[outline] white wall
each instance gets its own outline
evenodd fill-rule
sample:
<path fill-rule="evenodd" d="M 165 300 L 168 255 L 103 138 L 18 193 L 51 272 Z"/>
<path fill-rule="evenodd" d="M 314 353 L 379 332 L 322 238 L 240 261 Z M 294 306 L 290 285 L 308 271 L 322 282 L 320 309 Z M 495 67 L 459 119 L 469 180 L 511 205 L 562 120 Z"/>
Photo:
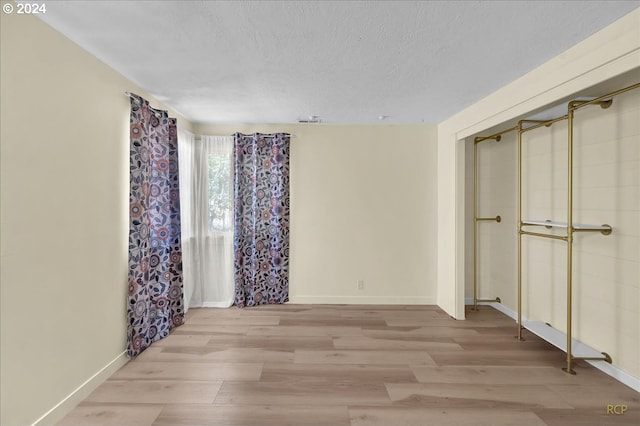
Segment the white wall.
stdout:
<path fill-rule="evenodd" d="M 279 131 L 294 134 L 291 144 L 291 230 L 290 300 L 299 303 L 368 303 L 383 304 L 406 303 L 433 304 L 436 300 L 435 284 L 436 270 L 436 200 L 435 187 L 436 161 L 435 126 L 261 125 L 257 126 L 239 125 L 202 125 L 197 129 L 200 134 L 231 134 L 236 131 L 269 133 Z M 364 290 L 357 290 L 357 282 L 364 279 Z"/>
<path fill-rule="evenodd" d="M 129 103 L 123 92 L 132 91 L 145 95 L 141 90 L 39 20 L 29 15 L 1 15 L 1 257 L 1 425 L 29 425 L 61 403 L 41 424 L 51 424 L 125 360 L 127 279 Z"/>
<path fill-rule="evenodd" d="M 465 202 L 465 138 L 543 107 L 580 91 L 638 67 L 640 59 L 640 8 L 636 10 L 560 55 L 484 99 L 446 120 L 438 125 L 438 246 L 438 267 L 437 284 L 438 304 L 451 315 L 462 320 L 465 316 L 464 307 L 466 269 L 469 265 L 465 260 L 465 208 L 473 208 Z"/>

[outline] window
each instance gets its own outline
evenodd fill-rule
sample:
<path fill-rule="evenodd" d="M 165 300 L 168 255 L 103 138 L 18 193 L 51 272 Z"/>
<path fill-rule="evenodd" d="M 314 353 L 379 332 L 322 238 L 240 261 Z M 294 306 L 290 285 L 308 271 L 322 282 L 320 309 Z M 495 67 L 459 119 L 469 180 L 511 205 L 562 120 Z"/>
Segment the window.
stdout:
<path fill-rule="evenodd" d="M 228 153 L 218 152 L 208 154 L 208 205 L 209 209 L 208 222 L 209 231 L 231 231 L 233 227 L 232 207 L 233 197 L 232 156 Z"/>

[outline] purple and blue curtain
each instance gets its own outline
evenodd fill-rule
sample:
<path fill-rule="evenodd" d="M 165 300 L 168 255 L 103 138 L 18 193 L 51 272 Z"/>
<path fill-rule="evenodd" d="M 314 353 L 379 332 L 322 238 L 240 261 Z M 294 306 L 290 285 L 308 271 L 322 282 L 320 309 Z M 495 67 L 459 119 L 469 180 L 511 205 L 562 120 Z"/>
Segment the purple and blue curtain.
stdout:
<path fill-rule="evenodd" d="M 181 324 L 184 320 L 182 264 L 181 253 L 177 139 L 176 119 L 168 117 L 167 112 L 153 109 L 146 100 L 131 93 L 130 131 L 130 195 L 129 272 L 127 352 L 130 357 L 136 356 L 152 343 L 167 336 L 172 328 Z"/>
<path fill-rule="evenodd" d="M 234 140 L 235 174 L 234 178 L 235 218 L 234 232 L 235 272 L 235 304 L 240 307 L 284 303 L 288 301 L 289 264 L 289 216 L 290 208 L 289 185 L 289 168 L 290 136 L 284 133 L 247 135 L 235 133 Z"/>

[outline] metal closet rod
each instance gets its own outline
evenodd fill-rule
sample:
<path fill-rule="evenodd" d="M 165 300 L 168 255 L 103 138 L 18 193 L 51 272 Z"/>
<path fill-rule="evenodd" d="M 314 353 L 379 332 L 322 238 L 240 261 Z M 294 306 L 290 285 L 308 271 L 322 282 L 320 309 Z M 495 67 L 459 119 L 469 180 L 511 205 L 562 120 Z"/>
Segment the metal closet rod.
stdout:
<path fill-rule="evenodd" d="M 518 255 L 518 278 L 517 282 L 518 288 L 518 339 L 522 340 L 522 331 L 523 327 L 522 316 L 522 236 L 525 235 L 563 240 L 567 243 L 567 308 L 566 313 L 567 317 L 566 336 L 566 367 L 562 369 L 569 374 L 576 374 L 572 367 L 573 362 L 579 360 L 600 360 L 612 363 L 611 357 L 603 352 L 601 357 L 578 357 L 573 355 L 572 328 L 572 312 L 573 262 L 572 257 L 573 235 L 576 230 L 573 225 L 573 140 L 574 114 L 578 109 L 590 105 L 598 105 L 604 109 L 609 108 L 613 102 L 612 98 L 623 93 L 640 87 L 640 82 L 590 100 L 574 100 L 569 102 L 567 106 L 567 114 L 550 120 L 519 120 L 518 125 Z M 567 234 L 562 236 L 538 233 L 522 230 L 523 226 L 528 225 L 522 221 L 522 140 L 522 133 L 544 126 L 548 127 L 560 120 L 568 120 L 568 160 L 567 168 L 568 172 L 567 179 Z M 594 231 L 600 227 L 593 227 L 585 230 Z M 528 123 L 533 124 L 527 128 L 522 127 Z M 610 226 L 609 231 L 603 235 L 610 235 Z"/>
<path fill-rule="evenodd" d="M 504 134 L 518 129 L 518 126 L 514 126 L 514 127 L 507 129 L 504 130 L 486 137 L 475 137 L 474 139 L 474 143 L 476 144 L 482 142 L 486 140 L 495 140 L 496 142 L 500 142 L 502 134 L 503 135 Z"/>
<path fill-rule="evenodd" d="M 591 100 L 583 101 L 578 100 L 576 101 L 571 101 L 570 104 L 573 103 L 573 107 L 569 106 L 574 110 L 584 107 L 593 104 L 598 103 L 604 100 L 611 100 L 607 98 L 611 98 L 628 91 L 633 90 L 640 87 L 640 83 L 637 83 L 618 90 Z"/>
<path fill-rule="evenodd" d="M 501 303 L 500 297 L 496 297 L 493 299 L 481 299 L 478 297 L 479 293 L 478 272 L 478 222 L 490 222 L 494 221 L 500 223 L 502 219 L 500 215 L 493 217 L 478 217 L 478 202 L 477 198 L 478 188 L 478 153 L 478 143 L 487 140 L 495 140 L 496 142 L 500 142 L 502 134 L 516 129 L 517 127 L 512 128 L 486 137 L 475 138 L 474 141 L 474 226 L 473 243 L 474 250 L 473 273 L 473 310 L 478 311 L 478 302 L 494 302 Z"/>
<path fill-rule="evenodd" d="M 553 124 L 559 121 L 566 120 L 568 119 L 568 114 L 552 119 L 548 120 L 520 120 L 518 123 L 519 132 L 522 133 L 542 127 L 549 127 Z M 521 126 L 526 123 L 536 123 L 526 128 L 524 128 Z"/>
<path fill-rule="evenodd" d="M 518 309 L 518 333 L 516 338 L 523 341 L 522 334 L 522 277 L 521 252 L 522 236 L 525 235 L 555 239 L 567 242 L 567 347 L 567 366 L 563 370 L 571 374 L 575 374 L 571 367 L 574 360 L 602 360 L 611 363 L 611 358 L 607 353 L 602 353 L 603 357 L 574 357 L 572 351 L 572 323 L 571 319 L 572 311 L 572 250 L 573 234 L 572 211 L 568 211 L 567 235 L 551 235 L 523 230 L 521 201 L 522 183 L 521 175 L 522 163 L 521 155 L 522 135 L 524 133 L 544 126 L 548 127 L 559 121 L 568 120 L 569 134 L 569 166 L 568 205 L 572 210 L 573 128 L 574 111 L 590 105 L 597 104 L 603 109 L 611 106 L 613 97 L 623 93 L 640 87 L 640 82 L 595 98 L 591 100 L 573 100 L 568 103 L 567 114 L 548 120 L 519 120 L 515 126 L 487 136 L 478 136 L 474 138 L 474 309 L 477 310 L 477 302 L 490 302 L 495 301 L 500 302 L 500 297 L 493 300 L 478 300 L 478 246 L 477 225 L 479 221 L 493 221 L 500 222 L 500 215 L 494 218 L 479 218 L 477 212 L 478 173 L 477 144 L 487 140 L 493 140 L 500 142 L 504 134 L 518 129 L 518 213 Z"/>

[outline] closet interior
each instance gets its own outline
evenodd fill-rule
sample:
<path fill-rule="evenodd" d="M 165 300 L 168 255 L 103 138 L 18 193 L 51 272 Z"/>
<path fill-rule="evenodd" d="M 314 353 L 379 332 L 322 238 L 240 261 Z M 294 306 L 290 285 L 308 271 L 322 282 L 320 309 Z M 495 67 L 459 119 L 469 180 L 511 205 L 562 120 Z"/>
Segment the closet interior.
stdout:
<path fill-rule="evenodd" d="M 633 172 L 633 164 L 616 170 L 617 165 L 597 165 L 598 170 L 589 171 L 590 164 L 580 164 L 581 159 L 598 158 L 597 150 L 606 150 L 604 143 L 624 142 L 637 169 L 637 152 L 640 139 L 636 129 L 623 136 L 615 134 L 606 137 L 611 140 L 590 141 L 588 146 L 576 154 L 576 147 L 591 136 L 588 130 L 593 128 L 597 131 L 598 123 L 584 124 L 583 120 L 598 120 L 596 110 L 614 110 L 618 96 L 640 89 L 640 83 L 629 84 L 628 75 L 623 86 L 610 91 L 611 82 L 598 88 L 600 94 L 604 88 L 610 88 L 606 93 L 593 96 L 577 96 L 565 100 L 559 105 L 514 122 L 504 124 L 502 129 L 489 134 L 476 136 L 473 141 L 473 310 L 477 310 L 479 303 L 503 304 L 503 294 L 488 298 L 480 297 L 493 289 L 486 290 L 479 269 L 483 266 L 480 256 L 483 245 L 481 240 L 500 233 L 506 236 L 517 259 L 516 263 L 514 279 L 509 289 L 516 292 L 509 297 L 511 309 L 517 313 L 517 340 L 523 340 L 524 329 L 540 336 L 566 353 L 565 373 L 575 374 L 574 363 L 579 360 L 612 362 L 612 357 L 603 350 L 595 350 L 574 338 L 574 330 L 581 325 L 575 321 L 575 299 L 580 283 L 575 276 L 579 268 L 589 263 L 583 259 L 577 264 L 574 251 L 575 242 L 590 233 L 585 252 L 608 254 L 593 247 L 617 232 L 616 223 L 621 217 L 606 217 L 606 196 L 601 205 L 589 205 L 581 210 L 577 218 L 576 199 L 586 199 L 585 192 L 592 188 L 606 194 L 607 183 L 583 184 L 597 180 L 597 174 L 606 167 L 616 178 L 624 190 L 638 191 L 638 172 Z M 500 206 L 479 206 L 485 190 L 479 190 L 479 180 L 488 176 L 478 158 L 487 144 L 513 143 L 508 154 L 515 156 L 505 167 L 515 169 L 515 197 L 510 215 L 499 211 Z M 551 299 L 548 303 L 557 307 L 560 299 L 565 298 L 564 318 L 559 318 L 553 307 L 538 309 L 544 313 L 537 316 L 551 318 L 555 324 L 536 318 L 525 318 L 525 309 L 535 310 L 534 304 L 540 305 L 548 302 L 530 295 L 544 286 Z M 535 249 L 539 254 L 544 247 L 554 252 L 529 265 L 529 254 Z M 635 115 L 640 120 L 640 107 L 628 101 L 622 113 Z M 550 282 L 559 283 L 560 269 L 564 269 L 562 286 L 552 286 L 533 278 L 551 277 Z M 631 226 L 623 227 L 626 240 L 637 237 L 638 230 Z M 503 193 L 513 188 L 495 177 Z M 603 218 L 592 223 L 582 223 L 586 217 Z M 625 118 L 626 127 L 634 126 L 633 119 Z M 611 127 L 616 129 L 616 118 L 610 115 Z M 547 166 L 538 160 L 546 158 L 554 164 Z M 629 210 L 632 218 L 638 207 L 633 204 Z M 557 261 L 564 250 L 564 265 Z M 581 176 L 582 181 L 576 184 L 576 172 Z M 617 161 L 625 161 L 624 155 L 618 155 Z M 537 203 L 545 204 L 545 208 L 536 208 Z M 539 239 L 549 241 L 545 243 L 532 242 Z M 556 128 L 552 134 L 550 128 L 560 126 L 562 130 Z M 526 279 L 528 292 L 522 287 Z M 638 72 L 631 77 L 637 81 Z M 541 272 L 547 265 L 549 271 Z M 511 281 L 509 276 L 502 281 Z"/>

